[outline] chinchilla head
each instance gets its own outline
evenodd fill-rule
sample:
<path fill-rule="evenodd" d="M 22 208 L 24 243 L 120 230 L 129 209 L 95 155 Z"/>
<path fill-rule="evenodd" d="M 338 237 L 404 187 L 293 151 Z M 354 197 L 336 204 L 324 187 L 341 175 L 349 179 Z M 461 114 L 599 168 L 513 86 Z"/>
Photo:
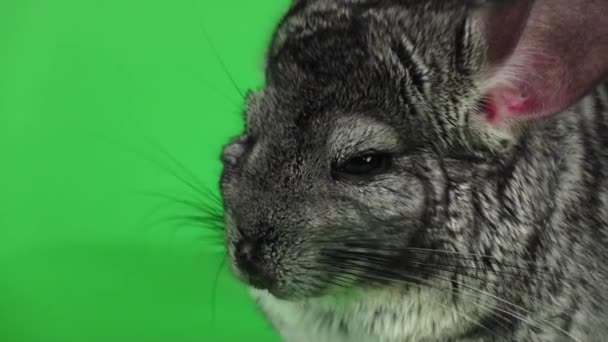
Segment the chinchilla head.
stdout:
<path fill-rule="evenodd" d="M 560 96 L 546 95 L 544 83 L 526 75 L 541 63 L 549 70 L 568 71 L 565 59 L 553 60 L 561 46 L 534 39 L 543 36 L 542 25 L 532 25 L 538 1 L 303 0 L 295 2 L 276 30 L 267 56 L 266 87 L 249 95 L 245 113 L 246 131 L 226 146 L 221 186 L 226 210 L 227 244 L 235 272 L 253 287 L 267 289 L 277 297 L 293 300 L 324 295 L 334 289 L 411 283 L 424 280 L 451 269 L 428 268 L 429 260 L 444 260 L 446 256 L 426 252 L 432 250 L 479 253 L 479 230 L 490 227 L 471 224 L 478 210 L 468 194 L 482 175 L 487 178 L 498 177 L 496 170 L 515 153 L 517 145 L 529 125 L 566 108 L 582 95 L 565 85 Z M 481 196 L 484 207 L 494 202 Z M 545 82 L 551 81 L 547 75 L 537 76 Z M 517 235 L 504 240 L 517 241 Z"/>

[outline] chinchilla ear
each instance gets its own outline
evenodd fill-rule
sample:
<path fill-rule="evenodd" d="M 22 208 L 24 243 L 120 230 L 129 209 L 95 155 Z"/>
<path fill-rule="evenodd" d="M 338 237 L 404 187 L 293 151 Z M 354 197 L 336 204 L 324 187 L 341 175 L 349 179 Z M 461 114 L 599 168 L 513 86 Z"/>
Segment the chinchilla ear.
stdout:
<path fill-rule="evenodd" d="M 608 76 L 608 0 L 477 0 L 471 10 L 473 26 L 483 39 L 487 48 L 486 63 L 481 74 L 480 84 L 485 100 L 486 122 L 509 126 L 520 119 L 529 119 L 549 116 L 565 110 L 573 105 Z"/>

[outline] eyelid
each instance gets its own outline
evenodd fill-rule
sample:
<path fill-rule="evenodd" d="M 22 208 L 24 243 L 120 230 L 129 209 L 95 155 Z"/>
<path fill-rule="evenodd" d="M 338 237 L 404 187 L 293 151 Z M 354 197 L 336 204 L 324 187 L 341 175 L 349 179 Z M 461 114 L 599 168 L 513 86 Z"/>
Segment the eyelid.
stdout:
<path fill-rule="evenodd" d="M 351 159 L 371 155 L 378 155 L 393 156 L 399 152 L 394 149 L 393 150 L 387 149 L 368 149 L 364 150 L 354 153 L 348 153 L 342 155 L 336 160 L 337 164 L 341 164 Z"/>

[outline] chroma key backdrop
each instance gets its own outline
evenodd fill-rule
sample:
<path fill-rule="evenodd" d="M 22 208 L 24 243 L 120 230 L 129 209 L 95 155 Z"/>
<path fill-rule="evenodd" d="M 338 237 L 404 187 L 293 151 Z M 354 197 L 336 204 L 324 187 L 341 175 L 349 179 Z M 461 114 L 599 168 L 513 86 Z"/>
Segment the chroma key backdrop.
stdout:
<path fill-rule="evenodd" d="M 223 144 L 242 129 L 243 93 L 263 85 L 263 56 L 274 26 L 288 6 L 289 0 L 89 0 L 0 0 L 0 342 L 106 342 L 110 341 L 149 342 L 278 341 L 277 337 L 249 299 L 245 288 L 231 276 L 224 254 L 218 184 L 221 167 L 218 155 Z"/>

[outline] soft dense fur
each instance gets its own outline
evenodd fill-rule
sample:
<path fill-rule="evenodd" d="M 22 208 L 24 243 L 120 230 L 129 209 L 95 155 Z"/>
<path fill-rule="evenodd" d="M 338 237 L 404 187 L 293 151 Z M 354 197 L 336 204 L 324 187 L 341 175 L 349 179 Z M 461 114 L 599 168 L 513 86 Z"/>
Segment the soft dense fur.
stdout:
<path fill-rule="evenodd" d="M 508 25 L 518 16 L 494 17 L 492 12 L 509 11 L 509 0 L 496 5 L 489 1 L 391 0 L 303 0 L 295 2 L 277 29 L 268 54 L 267 87 L 248 96 L 245 133 L 225 148 L 222 187 L 226 211 L 228 248 L 233 261 L 242 241 L 252 242 L 246 251 L 256 264 L 255 272 L 234 262 L 234 272 L 251 285 L 254 298 L 286 342 L 393 341 L 604 341 L 608 328 L 608 87 L 600 83 L 605 69 L 597 69 L 587 82 L 565 79 L 566 89 L 577 88 L 570 104 L 558 103 L 508 117 L 511 108 L 513 96 L 495 90 L 525 77 L 512 70 L 501 74 L 498 66 L 508 63 L 522 37 L 500 31 L 517 29 Z M 365 180 L 332 177 L 332 165 L 367 151 L 384 151 L 392 156 L 390 168 Z M 505 44 L 493 47 L 494 40 Z"/>

